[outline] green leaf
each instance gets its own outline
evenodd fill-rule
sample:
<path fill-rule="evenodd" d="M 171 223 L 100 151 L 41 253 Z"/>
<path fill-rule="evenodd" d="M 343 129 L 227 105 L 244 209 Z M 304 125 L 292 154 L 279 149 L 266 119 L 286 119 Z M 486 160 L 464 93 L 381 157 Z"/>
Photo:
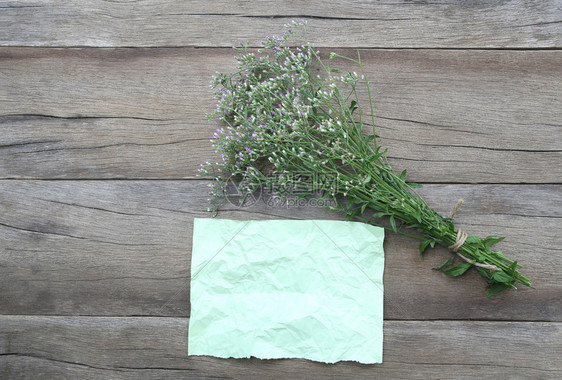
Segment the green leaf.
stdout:
<path fill-rule="evenodd" d="M 348 221 L 354 218 L 357 213 L 360 210 L 357 208 L 350 211 L 346 211 L 346 217 Z"/>
<path fill-rule="evenodd" d="M 503 251 L 496 251 L 495 253 L 500 259 L 504 260 L 508 260 L 508 258 L 501 252 Z"/>
<path fill-rule="evenodd" d="M 387 215 L 387 213 L 383 212 L 376 212 L 378 213 L 374 213 L 371 217 L 372 218 L 379 218 L 383 217 Z"/>
<path fill-rule="evenodd" d="M 352 108 L 356 107 L 357 103 L 355 100 L 352 100 L 351 102 L 350 109 L 354 109 Z"/>
<path fill-rule="evenodd" d="M 491 274 L 489 270 L 483 268 L 477 267 L 476 266 L 476 270 L 484 277 L 488 279 L 491 279 Z"/>
<path fill-rule="evenodd" d="M 455 277 L 459 276 L 465 273 L 472 265 L 471 263 L 464 263 L 456 266 L 446 270 L 442 272 L 450 276 Z"/>
<path fill-rule="evenodd" d="M 407 169 L 403 170 L 399 176 L 402 180 L 405 180 L 407 176 L 407 170 L 405 170 Z"/>
<path fill-rule="evenodd" d="M 331 69 L 330 71 L 333 73 L 339 74 L 340 72 L 341 74 L 341 71 L 337 69 Z"/>
<path fill-rule="evenodd" d="M 416 188 L 421 188 L 424 186 L 422 185 L 417 183 L 411 182 L 409 182 L 407 183 L 409 187 L 413 189 Z"/>
<path fill-rule="evenodd" d="M 361 214 L 362 214 L 364 213 L 366 208 L 368 205 L 368 203 L 364 203 L 361 208 Z"/>
<path fill-rule="evenodd" d="M 365 185 L 369 183 L 372 177 L 370 176 L 372 175 L 367 175 L 364 181 L 363 180 L 363 185 Z"/>
<path fill-rule="evenodd" d="M 354 198 L 348 198 L 346 204 L 346 208 L 347 210 L 351 210 L 356 203 Z"/>
<path fill-rule="evenodd" d="M 481 238 L 480 238 L 476 236 L 468 236 L 465 242 L 471 244 L 478 244 L 482 241 Z"/>
<path fill-rule="evenodd" d="M 513 281 L 513 278 L 502 270 L 500 269 L 496 269 L 492 274 L 492 278 L 497 281 L 503 283 L 508 283 Z"/>
<path fill-rule="evenodd" d="M 367 142 L 371 142 L 375 140 L 377 136 L 375 135 L 369 135 L 365 136 L 365 141 Z"/>
<path fill-rule="evenodd" d="M 432 248 L 434 246 L 435 242 L 433 239 L 425 239 L 420 243 L 419 250 L 421 254 L 423 254 L 429 245 L 432 244 Z"/>
<path fill-rule="evenodd" d="M 443 268 L 453 264 L 455 256 L 451 256 L 436 267 L 432 268 L 434 270 L 440 270 Z"/>
<path fill-rule="evenodd" d="M 394 232 L 398 232 L 397 231 L 394 215 L 391 215 L 390 218 L 390 223 L 392 228 Z"/>
<path fill-rule="evenodd" d="M 500 282 L 499 283 L 495 283 L 488 288 L 489 290 L 487 297 L 490 297 L 504 290 L 511 288 L 511 285 Z"/>
<path fill-rule="evenodd" d="M 482 253 L 480 249 L 478 247 L 475 251 L 476 260 L 478 261 L 482 261 L 484 258 L 482 257 Z"/>
<path fill-rule="evenodd" d="M 492 236 L 487 236 L 482 242 L 485 247 L 488 248 L 501 241 L 504 239 L 505 239 L 505 237 L 501 237 L 497 238 Z"/>
<path fill-rule="evenodd" d="M 447 227 L 448 231 L 452 233 L 455 232 L 455 228 L 454 224 L 449 220 L 451 219 L 445 218 L 448 223 L 446 229 Z"/>
<path fill-rule="evenodd" d="M 509 273 L 512 275 L 514 275 L 517 267 L 518 266 L 518 262 L 516 261 L 514 261 L 511 265 L 509 269 Z"/>
<path fill-rule="evenodd" d="M 421 211 L 417 210 L 418 211 L 413 214 L 413 215 L 417 221 L 421 224 L 422 222 L 422 218 Z"/>

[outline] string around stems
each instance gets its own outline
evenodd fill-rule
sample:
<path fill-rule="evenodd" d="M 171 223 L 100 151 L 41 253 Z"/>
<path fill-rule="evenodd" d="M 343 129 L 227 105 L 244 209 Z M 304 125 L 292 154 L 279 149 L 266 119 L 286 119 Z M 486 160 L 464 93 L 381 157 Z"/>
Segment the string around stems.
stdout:
<path fill-rule="evenodd" d="M 498 269 L 496 265 L 479 263 L 466 257 L 457 251 L 463 246 L 467 239 L 469 235 L 465 231 L 458 227 L 456 238 L 454 244 L 449 246 L 448 249 L 453 252 L 458 256 L 465 261 L 474 265 L 478 267 L 494 271 Z M 453 219 L 456 213 L 461 206 L 464 202 L 464 199 L 459 199 L 452 211 L 450 218 Z"/>

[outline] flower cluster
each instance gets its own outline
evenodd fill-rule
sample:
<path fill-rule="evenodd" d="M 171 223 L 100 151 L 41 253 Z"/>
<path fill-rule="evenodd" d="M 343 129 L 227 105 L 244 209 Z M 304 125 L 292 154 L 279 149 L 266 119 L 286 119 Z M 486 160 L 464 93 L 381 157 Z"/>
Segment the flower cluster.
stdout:
<path fill-rule="evenodd" d="M 321 173 L 325 181 L 318 181 L 314 189 L 334 201 L 334 210 L 344 212 L 347 217 L 378 225 L 380 217 L 388 217 L 390 227 L 393 231 L 421 239 L 420 252 L 436 244 L 451 246 L 458 244 L 460 233 L 449 218 L 445 218 L 430 208 L 414 190 L 418 185 L 406 182 L 406 172 L 396 174 L 388 163 L 385 152 L 377 143 L 377 137 L 374 130 L 366 131 L 357 89 L 359 85 L 365 84 L 369 98 L 371 124 L 374 128 L 373 110 L 368 81 L 365 77 L 360 55 L 355 60 L 332 52 L 330 58 L 350 61 L 358 66 L 361 74 L 350 72 L 342 74 L 320 59 L 319 52 L 308 42 L 292 48 L 287 41 L 297 31 L 307 31 L 304 24 L 292 23 L 280 37 L 268 36 L 255 55 L 244 42 L 235 47 L 239 70 L 233 74 L 216 73 L 210 86 L 215 90 L 216 110 L 208 116 L 221 122 L 211 141 L 222 161 L 213 164 L 207 163 L 201 167 L 201 174 L 213 177 L 211 210 L 216 211 L 224 201 L 227 181 L 233 177 L 241 184 L 238 189 L 249 194 L 259 191 L 273 191 L 279 193 L 295 193 L 309 186 L 310 173 Z M 516 281 L 530 286 L 529 280 L 517 271 L 518 264 L 497 252 L 491 250 L 490 246 L 502 239 L 469 237 L 455 252 L 465 263 L 443 270 L 447 275 L 458 276 L 473 266 L 487 279 L 491 294 L 513 287 Z M 422 233 L 422 237 L 405 233 L 403 228 L 413 228 Z M 450 258 L 440 269 L 453 263 Z"/>
<path fill-rule="evenodd" d="M 345 108 L 343 114 L 341 108 L 350 93 L 354 93 L 358 80 L 357 73 L 336 77 L 330 76 L 326 79 L 318 75 L 310 75 L 313 64 L 318 62 L 318 52 L 309 44 L 294 48 L 287 46 L 287 40 L 297 24 L 292 24 L 281 37 L 267 37 L 258 52 L 262 54 L 259 58 L 242 43 L 234 49 L 238 52 L 239 71 L 230 75 L 219 73 L 213 77 L 211 87 L 215 89 L 216 110 L 208 116 L 224 121 L 225 126 L 217 129 L 211 141 L 223 160 L 215 165 L 205 164 L 200 171 L 206 175 L 217 173 L 230 173 L 242 181 L 247 192 L 252 192 L 259 188 L 285 188 L 288 181 L 296 182 L 292 173 L 318 171 L 334 165 L 338 166 L 354 159 L 354 155 L 344 150 L 348 133 L 341 122 L 355 123 L 352 117 L 353 110 Z M 215 201 L 223 198 L 224 184 L 218 176 L 212 192 Z M 336 185 L 326 189 L 333 198 L 338 195 Z M 349 90 L 347 94 L 342 93 L 335 81 L 340 82 Z M 354 179 L 349 179 L 347 183 L 347 189 Z M 293 187 L 299 187 L 298 179 Z"/>

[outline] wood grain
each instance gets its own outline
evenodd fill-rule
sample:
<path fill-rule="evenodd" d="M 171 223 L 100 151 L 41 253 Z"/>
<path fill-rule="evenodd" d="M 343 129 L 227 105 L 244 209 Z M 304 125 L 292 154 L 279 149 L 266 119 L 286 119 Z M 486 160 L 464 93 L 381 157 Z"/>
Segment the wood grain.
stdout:
<path fill-rule="evenodd" d="M 383 2 L 359 1 L 259 1 L 166 1 L 156 0 L 137 2 L 91 1 L 86 4 L 78 0 L 37 0 L 22 3 L 18 1 L 2 1 L 0 17 L 0 46 L 81 46 L 104 47 L 132 46 L 136 47 L 171 46 L 229 47 L 240 40 L 250 40 L 256 43 L 269 34 L 282 32 L 284 25 L 292 20 L 309 19 L 308 37 L 320 46 L 340 47 L 345 46 L 361 47 L 410 48 L 531 48 L 560 47 L 562 43 L 561 30 L 562 11 L 557 0 L 510 1 L 430 2 L 405 2 L 394 0 Z"/>
<path fill-rule="evenodd" d="M 562 222 L 562 145 L 560 115 L 562 92 L 562 8 L 558 0 L 464 1 L 264 1 L 145 0 L 141 1 L 0 0 L 0 378 L 92 379 L 295 378 L 319 379 L 416 378 L 502 379 L 507 378 L 561 379 L 562 375 L 562 263 L 559 259 Z M 428 183 L 420 192 L 434 209 L 447 215 L 459 197 L 466 200 L 454 221 L 474 235 L 507 235 L 497 248 L 521 263 L 537 289 L 519 289 L 486 299 L 483 279 L 472 271 L 455 280 L 430 269 L 450 255 L 444 248 L 430 250 L 422 261 L 415 240 L 388 233 L 386 238 L 384 364 L 371 366 L 348 362 L 330 365 L 297 359 L 276 360 L 228 359 L 187 355 L 190 266 L 193 217 L 207 217 L 208 180 L 194 178 L 200 163 L 217 159 L 208 140 L 218 125 L 204 118 L 214 105 L 208 84 L 212 73 L 235 69 L 231 45 L 247 40 L 254 48 L 267 35 L 281 33 L 286 22 L 308 18 L 308 37 L 326 57 L 332 49 L 352 57 L 358 47 L 373 86 L 377 132 L 395 170 L 407 168 L 412 181 Z M 251 209 L 225 205 L 218 217 L 237 219 L 342 219 L 318 207 L 274 208 L 261 201 Z M 344 62 L 343 69 L 357 70 Z"/>
<path fill-rule="evenodd" d="M 417 321 L 385 321 L 384 355 L 382 365 L 359 365 L 353 362 L 340 362 L 333 365 L 299 359 L 266 360 L 250 359 L 223 359 L 205 356 L 188 356 L 188 318 L 42 317 L 0 316 L 0 376 L 6 378 L 35 376 L 39 373 L 55 378 L 65 377 L 130 379 L 177 378 L 215 378 L 274 379 L 292 377 L 312 379 L 339 378 L 359 379 L 370 377 L 405 379 L 424 379 L 445 374 L 460 379 L 477 377 L 486 379 L 509 378 L 531 378 L 552 379 L 559 378 L 562 367 L 559 359 L 561 355 L 562 323 L 523 322 Z"/>
<path fill-rule="evenodd" d="M 211 217 L 207 211 L 208 181 L 0 181 L 0 289 L 0 314 L 64 315 L 100 315 L 189 316 L 189 280 L 193 217 Z M 385 241 L 385 319 L 460 319 L 561 321 L 562 307 L 560 296 L 562 284 L 559 239 L 558 233 L 562 227 L 562 188 L 556 185 L 431 185 L 421 189 L 424 197 L 437 211 L 448 214 L 458 198 L 467 200 L 456 217 L 457 224 L 473 234 L 509 236 L 497 246 L 524 266 L 523 270 L 537 288 L 506 292 L 490 299 L 486 298 L 485 281 L 472 271 L 458 280 L 430 270 L 450 255 L 444 249 L 431 250 L 422 261 L 416 240 L 389 233 Z M 218 217 L 237 219 L 342 219 L 339 215 L 326 213 L 321 207 L 271 207 L 262 201 L 253 207 L 244 209 L 226 205 Z"/>
<path fill-rule="evenodd" d="M 162 179 L 194 178 L 200 162 L 217 160 L 208 140 L 218 124 L 205 120 L 205 114 L 213 109 L 212 92 L 208 87 L 209 78 L 216 71 L 232 71 L 235 62 L 229 49 L 74 49 L 0 48 L 0 125 L 3 131 L 0 137 L 0 178 L 54 178 L 85 179 L 137 178 Z M 376 127 L 396 169 L 408 168 L 412 180 L 421 182 L 494 183 L 558 183 L 562 177 L 562 143 L 558 103 L 562 95 L 562 68 L 559 64 L 562 54 L 558 51 L 376 50 L 362 51 L 362 58 L 372 81 L 375 100 Z M 354 50 L 343 50 L 344 54 L 355 55 Z"/>

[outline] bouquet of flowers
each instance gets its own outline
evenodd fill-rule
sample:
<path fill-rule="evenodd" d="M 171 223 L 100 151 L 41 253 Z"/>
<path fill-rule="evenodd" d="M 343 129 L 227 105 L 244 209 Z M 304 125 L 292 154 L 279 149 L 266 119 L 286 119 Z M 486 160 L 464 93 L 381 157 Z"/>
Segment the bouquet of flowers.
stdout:
<path fill-rule="evenodd" d="M 519 264 L 490 247 L 504 238 L 490 236 L 483 238 L 471 236 L 455 226 L 451 218 L 444 217 L 430 208 L 415 190 L 419 185 L 407 181 L 406 171 L 395 173 L 387 161 L 386 151 L 378 143 L 375 132 L 372 98 L 359 51 L 355 59 L 331 52 L 330 60 L 344 60 L 356 65 L 359 73 L 351 72 L 342 73 L 320 58 L 319 53 L 306 39 L 305 22 L 289 24 L 282 36 L 269 36 L 262 43 L 262 47 L 254 54 L 244 42 L 235 47 L 239 69 L 234 73 L 216 73 L 210 86 L 215 89 L 216 109 L 209 117 L 219 119 L 223 126 L 217 130 L 211 141 L 223 160 L 214 164 L 202 164 L 201 173 L 213 178 L 211 185 L 211 211 L 216 211 L 225 199 L 227 182 L 234 177 L 240 185 L 238 189 L 249 195 L 259 191 L 273 191 L 279 194 L 291 193 L 303 195 L 302 189 L 310 188 L 309 173 L 321 173 L 324 179 L 315 184 L 323 199 L 332 199 L 331 211 L 342 212 L 349 218 L 376 225 L 384 218 L 389 219 L 385 228 L 421 240 L 419 249 L 422 254 L 428 248 L 439 244 L 449 248 L 451 256 L 436 268 L 449 276 L 460 276 L 473 266 L 486 280 L 490 296 L 506 289 L 515 288 L 515 282 L 531 287 L 530 281 L 518 271 Z M 359 101 L 358 87 L 365 84 L 368 96 L 370 120 L 365 121 L 365 112 Z M 290 47 L 288 38 L 301 31 L 304 43 L 297 47 Z M 422 235 L 407 233 L 404 229 L 416 230 Z M 461 258 L 462 263 L 453 266 L 455 257 Z M 323 75 L 313 74 L 318 68 Z"/>

